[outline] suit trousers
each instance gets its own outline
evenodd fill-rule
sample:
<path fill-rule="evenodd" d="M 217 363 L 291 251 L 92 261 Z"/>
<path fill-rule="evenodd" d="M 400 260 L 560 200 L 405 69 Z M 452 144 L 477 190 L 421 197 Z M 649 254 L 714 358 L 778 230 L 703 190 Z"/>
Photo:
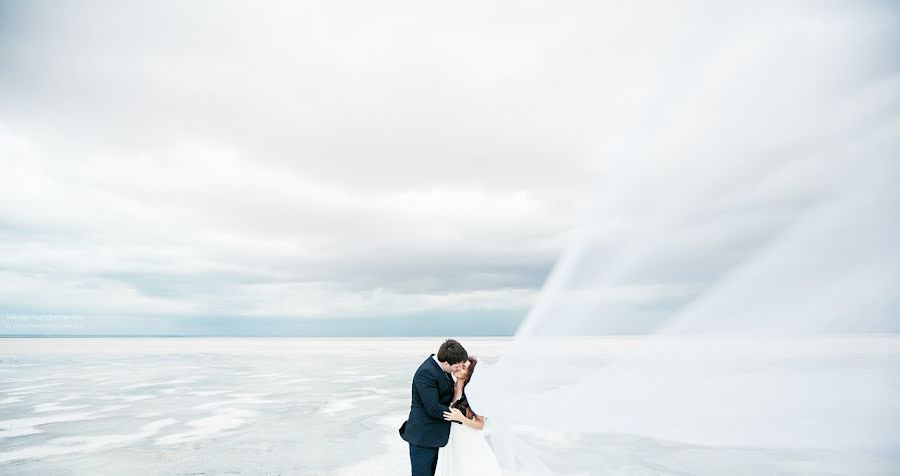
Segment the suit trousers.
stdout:
<path fill-rule="evenodd" d="M 433 447 L 423 447 L 409 444 L 410 452 L 410 459 L 412 472 L 412 476 L 433 476 L 436 470 L 439 448 Z"/>

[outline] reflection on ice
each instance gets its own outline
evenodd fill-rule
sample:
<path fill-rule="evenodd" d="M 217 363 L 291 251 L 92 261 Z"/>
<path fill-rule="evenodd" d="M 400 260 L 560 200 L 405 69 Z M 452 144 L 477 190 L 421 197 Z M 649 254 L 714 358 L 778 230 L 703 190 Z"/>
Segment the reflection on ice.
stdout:
<path fill-rule="evenodd" d="M 377 397 L 373 395 L 368 395 L 352 398 L 336 399 L 329 402 L 321 409 L 321 413 L 331 416 L 335 415 L 335 414 L 349 410 L 355 407 L 361 402 L 375 400 Z"/>
<path fill-rule="evenodd" d="M 219 414 L 187 422 L 186 426 L 191 428 L 190 430 L 183 432 L 167 435 L 155 439 L 156 444 L 165 445 L 190 442 L 208 438 L 214 436 L 227 430 L 237 428 L 245 424 L 247 419 L 256 415 L 256 413 L 252 411 L 228 408 L 221 410 Z"/>
<path fill-rule="evenodd" d="M 62 405 L 57 402 L 49 402 L 51 403 L 39 404 L 34 406 L 34 412 L 37 413 L 56 411 L 74 410 L 88 407 L 88 405 L 72 405 L 66 406 Z"/>
<path fill-rule="evenodd" d="M 35 459 L 61 455 L 108 450 L 125 446 L 149 437 L 157 433 L 164 427 L 176 422 L 172 419 L 165 419 L 146 424 L 133 433 L 96 436 L 55 438 L 45 445 L 28 447 L 0 454 L 0 463 L 22 459 Z"/>
<path fill-rule="evenodd" d="M 26 417 L 0 421 L 0 438 L 10 438 L 35 434 L 43 432 L 37 427 L 54 423 L 72 422 L 94 418 L 93 414 L 87 413 L 70 413 L 39 417 Z"/>
<path fill-rule="evenodd" d="M 224 400 L 215 401 L 193 406 L 192 408 L 196 410 L 205 410 L 218 408 L 224 406 L 247 404 L 278 403 L 282 403 L 282 400 L 256 398 L 266 394 L 233 394 L 235 398 Z"/>

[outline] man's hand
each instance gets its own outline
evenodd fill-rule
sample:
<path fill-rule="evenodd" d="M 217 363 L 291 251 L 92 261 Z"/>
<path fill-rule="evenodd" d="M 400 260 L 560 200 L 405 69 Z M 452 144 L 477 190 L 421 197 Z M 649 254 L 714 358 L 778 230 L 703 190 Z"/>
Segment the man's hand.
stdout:
<path fill-rule="evenodd" d="M 459 409 L 455 408 L 450 408 L 450 411 L 442 413 L 446 421 L 451 421 L 462 422 L 465 417 L 460 411 Z"/>

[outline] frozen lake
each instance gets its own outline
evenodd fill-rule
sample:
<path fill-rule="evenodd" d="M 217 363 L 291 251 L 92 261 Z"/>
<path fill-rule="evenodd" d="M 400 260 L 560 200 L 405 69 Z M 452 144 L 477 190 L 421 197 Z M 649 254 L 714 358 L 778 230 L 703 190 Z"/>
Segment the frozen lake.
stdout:
<path fill-rule="evenodd" d="M 440 342 L 433 339 L 420 341 L 360 340 L 183 338 L 117 339 L 47 339 L 0 339 L 0 473 L 30 475 L 89 474 L 292 474 L 397 474 L 397 464 L 407 464 L 407 447 L 395 432 L 408 413 L 411 373 Z M 467 340 L 469 347 L 487 357 L 497 354 L 505 343 Z"/>
<path fill-rule="evenodd" d="M 0 340 L 0 473 L 7 475 L 41 475 L 152 474 L 195 475 L 247 474 L 260 475 L 400 475 L 408 473 L 407 447 L 396 433 L 408 410 L 412 371 L 441 343 L 439 339 L 334 340 L 291 338 L 12 338 Z M 549 434 L 532 436 L 531 442 L 573 474 L 644 475 L 678 475 L 845 474 L 854 476 L 900 474 L 900 459 L 891 454 L 873 455 L 699 447 L 622 435 L 583 437 Z M 462 338 L 469 352 L 489 362 L 502 354 L 509 341 Z M 619 338 L 603 338 L 605 344 L 615 344 Z"/>

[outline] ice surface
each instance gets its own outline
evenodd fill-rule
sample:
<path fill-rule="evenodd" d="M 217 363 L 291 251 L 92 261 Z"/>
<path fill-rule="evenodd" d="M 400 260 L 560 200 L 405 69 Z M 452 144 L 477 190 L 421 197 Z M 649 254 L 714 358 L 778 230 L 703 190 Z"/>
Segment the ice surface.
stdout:
<path fill-rule="evenodd" d="M 41 339 L 0 339 L 0 474 L 21 475 L 169 474 L 374 475 L 400 475 L 408 473 L 408 448 L 396 433 L 408 410 L 411 376 L 418 365 L 439 345 L 439 339 L 401 340 L 242 339 Z M 896 475 L 900 457 L 890 454 L 840 454 L 812 451 L 789 451 L 760 448 L 713 448 L 625 435 L 591 436 L 532 431 L 524 436 L 547 458 L 560 462 L 565 474 L 642 475 Z M 604 338 L 586 347 L 585 365 L 596 365 L 611 348 L 627 347 L 634 338 Z M 509 341 L 462 339 L 470 352 L 490 362 L 502 354 Z M 880 341 L 892 351 L 899 341 Z"/>

